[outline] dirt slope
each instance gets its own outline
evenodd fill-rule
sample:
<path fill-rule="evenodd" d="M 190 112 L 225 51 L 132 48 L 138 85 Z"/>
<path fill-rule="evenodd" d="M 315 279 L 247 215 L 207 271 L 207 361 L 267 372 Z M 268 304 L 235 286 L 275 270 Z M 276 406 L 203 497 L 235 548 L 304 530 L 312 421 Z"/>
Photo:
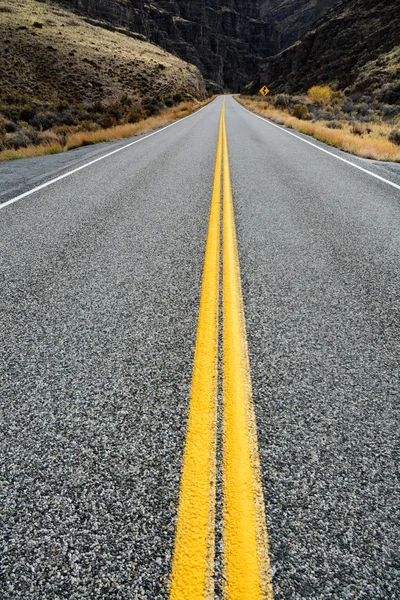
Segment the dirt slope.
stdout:
<path fill-rule="evenodd" d="M 167 99 L 175 96 L 202 98 L 205 93 L 204 81 L 198 69 L 154 45 L 120 31 L 111 31 L 87 22 L 81 17 L 49 1 L 27 0 L 2 0 L 0 4 L 0 113 L 2 104 L 21 105 L 34 102 L 56 104 L 64 101 L 71 105 L 87 105 L 96 101 L 108 102 L 126 94 L 138 100 L 146 96 Z"/>

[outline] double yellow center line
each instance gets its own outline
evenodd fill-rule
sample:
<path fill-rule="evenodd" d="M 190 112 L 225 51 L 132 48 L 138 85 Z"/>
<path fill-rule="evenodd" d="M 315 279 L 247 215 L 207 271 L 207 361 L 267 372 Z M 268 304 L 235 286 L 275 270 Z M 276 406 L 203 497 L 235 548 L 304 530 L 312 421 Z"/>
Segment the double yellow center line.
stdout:
<path fill-rule="evenodd" d="M 218 336 L 221 182 L 223 172 L 223 298 L 222 302 L 223 324 L 223 515 L 224 596 L 228 600 L 272 600 L 272 590 L 262 488 L 260 478 L 257 438 L 252 395 L 233 207 L 225 119 L 224 104 L 221 112 L 209 225 L 205 254 L 187 433 L 182 475 L 170 593 L 170 600 L 211 600 L 214 596 L 214 556 L 218 358 Z"/>

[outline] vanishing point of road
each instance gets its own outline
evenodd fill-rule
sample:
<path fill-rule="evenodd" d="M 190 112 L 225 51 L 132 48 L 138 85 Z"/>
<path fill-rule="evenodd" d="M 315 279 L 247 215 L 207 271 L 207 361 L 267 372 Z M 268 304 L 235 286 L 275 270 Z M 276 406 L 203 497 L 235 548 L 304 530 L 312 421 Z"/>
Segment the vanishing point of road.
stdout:
<path fill-rule="evenodd" d="M 220 97 L 192 115 L 158 131 L 134 139 L 80 149 L 55 156 L 0 163 L 0 273 L 1 519 L 0 598 L 6 600 L 203 600 L 224 597 L 228 600 L 398 600 L 400 596 L 399 407 L 400 391 L 400 166 L 358 159 L 251 114 L 229 97 Z"/>

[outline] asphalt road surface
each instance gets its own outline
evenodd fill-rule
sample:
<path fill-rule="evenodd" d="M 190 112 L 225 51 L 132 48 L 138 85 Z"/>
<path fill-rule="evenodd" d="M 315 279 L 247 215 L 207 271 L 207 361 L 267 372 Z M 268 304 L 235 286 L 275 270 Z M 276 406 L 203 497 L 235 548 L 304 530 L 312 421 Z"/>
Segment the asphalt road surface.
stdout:
<path fill-rule="evenodd" d="M 0 306 L 1 482 L 1 600 L 167 599 L 171 575 L 203 270 L 222 101 L 219 97 L 201 111 L 130 146 L 127 141 L 84 148 L 55 156 L 0 163 L 0 244 L 1 302 Z M 276 600 L 400 599 L 399 407 L 400 391 L 400 166 L 361 160 L 256 118 L 227 96 L 225 118 L 239 260 L 273 590 Z M 221 598 L 221 437 L 218 432 L 215 574 L 215 598 Z M 43 185 L 15 202 L 9 201 Z"/>

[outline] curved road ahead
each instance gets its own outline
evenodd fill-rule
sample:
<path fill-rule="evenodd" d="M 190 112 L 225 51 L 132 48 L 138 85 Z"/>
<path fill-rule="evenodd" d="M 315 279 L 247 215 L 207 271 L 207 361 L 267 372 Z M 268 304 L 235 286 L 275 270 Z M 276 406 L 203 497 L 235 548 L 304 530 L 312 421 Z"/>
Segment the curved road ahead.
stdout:
<path fill-rule="evenodd" d="M 172 566 L 199 307 L 222 99 L 218 98 L 197 113 L 126 147 L 129 141 L 94 146 L 59 155 L 0 164 L 0 223 L 1 279 L 0 348 L 2 544 L 0 598 L 6 600 L 167 599 Z M 246 329 L 273 590 L 276 600 L 398 599 L 400 595 L 399 466 L 400 330 L 400 166 L 358 159 L 259 119 L 226 97 L 225 117 Z M 221 413 L 219 409 L 216 486 L 215 598 L 221 598 L 221 489 L 224 478 L 221 451 Z"/>

